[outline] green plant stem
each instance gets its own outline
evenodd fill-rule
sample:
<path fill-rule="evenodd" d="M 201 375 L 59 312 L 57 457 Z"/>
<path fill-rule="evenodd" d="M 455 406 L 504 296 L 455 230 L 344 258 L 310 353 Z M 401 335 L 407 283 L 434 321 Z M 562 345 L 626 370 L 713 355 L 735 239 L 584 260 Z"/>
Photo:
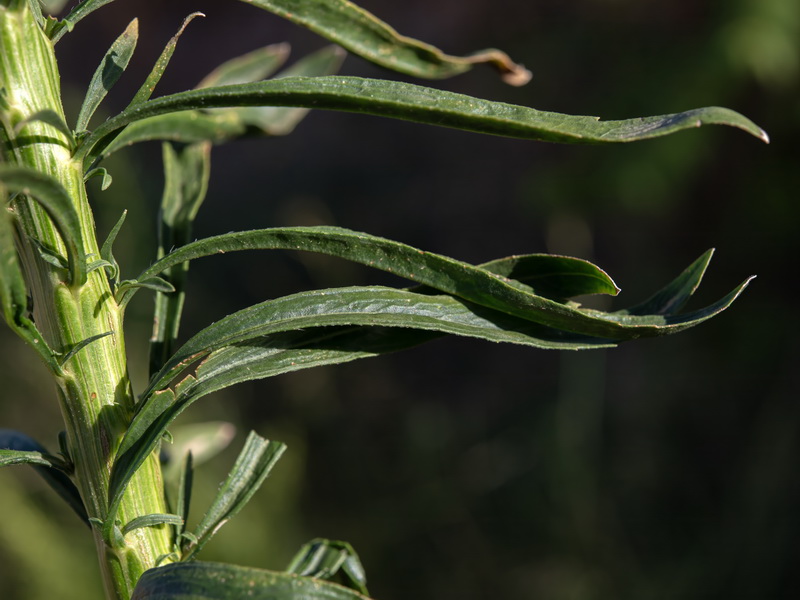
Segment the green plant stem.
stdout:
<path fill-rule="evenodd" d="M 66 425 L 68 444 L 74 466 L 74 477 L 90 518 L 105 522 L 108 518 L 108 485 L 111 463 L 132 416 L 135 402 L 128 376 L 120 306 L 116 304 L 104 269 L 92 270 L 86 283 L 68 281 L 67 271 L 42 260 L 41 246 L 66 256 L 66 249 L 49 216 L 37 205 L 26 197 L 16 197 L 9 208 L 17 215 L 18 245 L 33 306 L 34 320 L 50 347 L 63 356 L 83 340 L 112 332 L 88 344 L 65 362 L 56 377 L 60 405 Z M 32 168 L 57 180 L 68 192 L 80 217 L 83 247 L 90 261 L 100 258 L 92 214 L 88 203 L 81 165 L 72 159 L 73 142 L 61 129 L 30 117 L 48 110 L 64 119 L 59 87 L 59 76 L 51 42 L 45 36 L 24 1 L 0 1 L 0 81 L 5 106 L 0 107 L 0 139 L 3 161 Z M 155 565 L 157 558 L 172 551 L 169 525 L 134 529 L 118 541 L 104 539 L 100 527 L 93 528 L 108 598 L 127 599 L 142 572 Z M 164 500 L 160 466 L 156 456 L 152 454 L 132 480 L 116 516 L 121 528 L 133 518 L 148 514 L 168 512 Z"/>

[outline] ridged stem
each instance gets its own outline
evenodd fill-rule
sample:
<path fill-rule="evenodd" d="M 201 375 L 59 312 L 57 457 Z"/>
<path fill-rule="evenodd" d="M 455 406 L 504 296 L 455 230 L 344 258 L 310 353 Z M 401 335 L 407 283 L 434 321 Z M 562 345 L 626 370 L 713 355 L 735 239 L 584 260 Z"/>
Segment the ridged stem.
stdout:
<path fill-rule="evenodd" d="M 63 366 L 63 373 L 56 375 L 59 400 L 66 427 L 69 451 L 75 466 L 74 478 L 91 519 L 108 520 L 108 484 L 113 457 L 133 414 L 135 402 L 127 372 L 121 310 L 115 301 L 104 268 L 92 270 L 85 285 L 71 285 L 66 271 L 42 259 L 41 247 L 66 255 L 65 247 L 51 220 L 36 203 L 24 197 L 17 197 L 10 208 L 17 215 L 18 247 L 33 304 L 35 323 L 52 349 L 64 354 L 87 338 L 112 332 L 80 349 Z M 28 167 L 55 178 L 68 192 L 80 218 L 82 241 L 89 262 L 100 258 L 92 213 L 88 203 L 81 165 L 72 159 L 70 136 L 43 120 L 28 120 L 43 111 L 65 119 L 60 97 L 59 75 L 52 44 L 35 20 L 25 0 L 0 0 L 0 86 L 3 96 L 0 106 L 0 141 L 3 161 Z M 108 598 L 127 600 L 142 571 L 154 566 L 158 557 L 171 552 L 171 537 L 168 525 L 135 529 L 118 542 L 104 540 L 98 527 L 93 528 Z M 137 516 L 166 512 L 160 466 L 154 454 L 133 478 L 116 517 L 122 526 Z"/>

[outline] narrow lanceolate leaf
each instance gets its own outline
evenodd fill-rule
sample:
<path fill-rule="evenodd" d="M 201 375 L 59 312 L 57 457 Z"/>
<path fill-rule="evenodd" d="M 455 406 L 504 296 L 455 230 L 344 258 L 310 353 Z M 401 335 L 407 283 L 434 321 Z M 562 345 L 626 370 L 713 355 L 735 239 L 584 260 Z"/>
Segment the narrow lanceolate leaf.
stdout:
<path fill-rule="evenodd" d="M 79 113 L 76 124 L 76 131 L 80 132 L 86 130 L 89 122 L 96 109 L 125 70 L 135 49 L 138 38 L 138 19 L 133 19 L 125 30 L 115 41 L 109 49 L 95 72 L 88 87 L 87 92 Z"/>
<path fill-rule="evenodd" d="M 224 524 L 239 512 L 260 487 L 285 450 L 285 445 L 277 442 L 273 442 L 259 436 L 254 432 L 250 432 L 244 446 L 228 476 L 221 485 L 217 495 L 212 504 L 193 533 L 197 542 L 184 549 L 183 560 L 187 560 L 196 554 Z"/>
<path fill-rule="evenodd" d="M 196 87 L 198 89 L 253 82 L 263 80 L 275 73 L 285 62 L 289 55 L 290 49 L 288 44 L 280 43 L 264 47 L 227 61 L 217 67 L 205 77 L 201 81 Z"/>
<path fill-rule="evenodd" d="M 171 564 L 146 571 L 139 580 L 130 600 L 240 600 L 246 598 L 258 600 L 369 600 L 366 596 L 338 584 L 308 577 L 302 577 L 292 574 L 226 564 L 191 561 Z"/>
<path fill-rule="evenodd" d="M 21 267 L 15 246 L 12 216 L 7 209 L 7 196 L 0 175 L 0 306 L 4 318 L 9 327 L 40 355 L 53 373 L 60 373 L 60 368 L 55 352 L 50 348 L 29 316 L 27 290 Z"/>
<path fill-rule="evenodd" d="M 145 81 L 137 92 L 129 105 L 129 107 L 148 100 L 154 91 L 173 55 L 179 39 L 185 29 L 192 20 L 199 16 L 204 18 L 205 14 L 198 12 L 194 12 L 186 17 L 177 33 L 171 38 L 163 50 Z"/>
<path fill-rule="evenodd" d="M 200 206 L 205 199 L 210 172 L 210 143 L 199 143 L 175 149 L 169 144 L 163 144 L 163 157 L 165 181 L 158 226 L 159 256 L 163 255 L 171 249 L 183 246 L 192 239 L 192 226 Z M 174 350 L 173 344 L 178 335 L 184 299 L 184 292 L 189 266 L 188 261 L 172 266 L 162 274 L 172 289 L 170 293 L 159 292 L 156 296 L 152 336 L 150 342 L 150 375 L 159 369 Z"/>
<path fill-rule="evenodd" d="M 73 346 L 60 360 L 62 366 L 64 365 L 81 350 L 93 342 L 113 334 L 112 330 L 107 332 L 101 333 L 82 340 Z"/>
<path fill-rule="evenodd" d="M 55 43 L 68 32 L 72 31 L 75 24 L 96 10 L 114 1 L 115 0 L 82 0 L 65 18 L 49 28 L 48 34 Z"/>
<path fill-rule="evenodd" d="M 242 0 L 248 3 L 283 17 L 305 27 L 368 60 L 391 70 L 422 78 L 447 78 L 469 70 L 474 64 L 485 63 L 497 68 L 506 82 L 513 85 L 523 85 L 530 80 L 531 75 L 522 65 L 516 64 L 503 52 L 493 49 L 481 51 L 465 57 L 449 56 L 433 46 L 399 34 L 392 28 L 365 10 L 346 0 Z"/>
<path fill-rule="evenodd" d="M 695 292 L 700 284 L 715 250 L 710 249 L 701 256 L 669 284 L 641 303 L 619 312 L 619 314 L 636 315 L 659 314 L 667 314 L 679 312 Z"/>
<path fill-rule="evenodd" d="M 533 293 L 530 287 L 463 262 L 382 238 L 335 227 L 307 227 L 303 228 L 278 228 L 226 234 L 191 243 L 171 253 L 144 271 L 138 279 L 146 279 L 180 262 L 221 252 L 250 249 L 286 249 L 310 251 L 336 256 L 383 270 L 483 306 L 551 327 L 585 335 L 619 340 L 673 333 L 691 326 L 724 308 L 738 295 L 744 284 L 718 303 L 699 312 L 681 316 L 649 315 L 613 315 L 575 308 Z"/>
<path fill-rule="evenodd" d="M 304 545 L 292 560 L 286 572 L 303 576 L 335 582 L 364 594 L 368 594 L 365 571 L 357 554 L 349 543 L 341 541 L 318 538 Z"/>
<path fill-rule="evenodd" d="M 167 140 L 189 144 L 206 141 L 217 145 L 240 137 L 261 134 L 269 136 L 287 135 L 307 113 L 309 109 L 304 108 L 259 106 L 239 108 L 220 108 L 209 111 L 193 110 L 162 115 L 131 123 L 116 136 L 103 151 L 103 158 L 124 147 L 140 142 L 154 140 Z M 199 87 L 205 87 L 212 81 L 218 85 L 230 85 L 242 79 L 255 78 L 265 73 L 269 74 L 284 60 L 285 46 L 270 46 L 240 58 L 245 64 L 224 64 L 202 81 Z M 335 73 L 341 64 L 344 53 L 338 47 L 330 47 L 311 54 L 280 73 L 277 77 L 300 76 L 323 76 Z M 253 64 L 254 59 L 261 59 L 259 63 Z"/>
<path fill-rule="evenodd" d="M 182 520 L 181 524 L 177 526 L 176 533 L 176 539 L 179 539 L 185 528 L 185 523 L 188 518 L 191 502 L 193 482 L 193 455 L 190 450 L 186 454 L 181 464 L 176 501 L 175 502 L 175 509 Z"/>
<path fill-rule="evenodd" d="M 20 432 L 4 429 L 0 429 L 0 467 L 18 464 L 30 464 L 34 469 L 45 481 L 76 513 L 84 522 L 88 523 L 88 517 L 79 492 L 65 472 L 69 467 L 63 460 L 48 454 L 47 450 L 32 438 Z"/>
<path fill-rule="evenodd" d="M 116 517 L 126 486 L 135 471 L 152 452 L 160 441 L 163 434 L 166 430 L 166 426 L 159 430 L 158 438 L 152 441 L 146 448 L 141 444 L 136 448 L 126 453 L 126 461 L 117 460 L 109 482 L 108 497 L 109 507 L 106 519 L 102 524 L 103 539 L 109 542 L 115 538 Z M 172 390 L 168 389 L 152 395 L 149 404 L 145 410 L 139 411 L 140 423 L 130 426 L 126 434 L 137 440 L 144 436 L 151 424 L 174 405 L 175 396 Z M 122 455 L 122 450 L 117 452 Z"/>
<path fill-rule="evenodd" d="M 615 341 L 570 333 L 504 312 L 447 296 L 435 296 L 385 288 L 346 288 L 305 293 L 270 301 L 236 313 L 207 328 L 188 341 L 151 381 L 128 431 L 121 442 L 112 472 L 110 490 L 113 498 L 119 498 L 132 474 L 156 446 L 169 425 L 185 408 L 202 396 L 238 383 L 317 366 L 341 363 L 407 348 L 449 333 L 547 348 L 580 349 L 612 346 Z M 584 310 L 581 314 L 615 326 L 625 333 L 623 339 L 674 332 L 701 322 L 723 311 L 743 289 L 744 284 L 715 304 L 687 315 L 650 315 L 640 316 Z M 496 277 L 484 270 L 465 265 L 481 273 L 473 278 L 474 289 L 491 288 Z M 506 282 L 512 292 L 497 294 L 501 301 L 517 293 L 532 296 L 525 285 L 511 280 Z M 199 362 L 194 374 L 186 376 L 173 390 L 165 387 L 185 369 Z M 435 274 L 461 276 L 443 263 Z M 348 240 L 341 247 L 350 247 L 357 242 Z M 387 256 L 372 254 L 378 260 L 387 260 Z M 495 268 L 504 269 L 503 264 L 494 261 Z M 463 285 L 460 290 L 469 292 L 469 286 Z M 409 254 L 397 263 L 402 266 Z M 397 273 L 408 276 L 400 267 Z"/>
<path fill-rule="evenodd" d="M 113 280 L 117 280 L 119 277 L 119 266 L 113 255 L 113 245 L 120 230 L 127 216 L 127 210 L 124 210 L 120 217 L 109 233 L 100 250 L 101 259 L 108 262 L 111 266 L 111 271 L 110 276 Z"/>
<path fill-rule="evenodd" d="M 91 161 L 102 153 L 116 131 L 131 123 L 155 116 L 187 110 L 239 106 L 283 106 L 337 110 L 375 115 L 507 137 L 565 143 L 608 143 L 644 140 L 707 124 L 721 124 L 740 128 L 767 142 L 767 134 L 747 118 L 729 109 L 714 107 L 701 108 L 673 114 L 613 121 L 601 121 L 598 117 L 566 115 L 481 99 L 406 83 L 351 77 L 330 76 L 326 77 L 293 77 L 253 83 L 187 91 L 154 99 L 126 110 L 102 124 L 86 139 L 76 153 L 77 158 Z"/>
<path fill-rule="evenodd" d="M 142 397 L 146 400 L 150 393 L 163 388 L 196 357 L 222 348 L 253 341 L 278 333 L 314 327 L 330 327 L 346 325 L 378 326 L 425 330 L 484 339 L 489 341 L 513 343 L 549 349 L 586 349 L 614 345 L 611 341 L 567 334 L 532 322 L 480 307 L 450 296 L 421 294 L 410 291 L 379 287 L 351 287 L 305 292 L 265 302 L 232 314 L 202 330 L 183 345 L 159 371 Z M 196 384 L 206 383 L 198 375 Z"/>
<path fill-rule="evenodd" d="M 225 110 L 234 112 L 235 116 L 248 130 L 253 129 L 266 135 L 273 136 L 286 135 L 292 132 L 296 126 L 309 112 L 309 108 L 275 107 L 249 107 Z M 319 77 L 333 74 L 338 71 L 346 54 L 338 47 L 332 46 L 323 49 L 303 58 L 277 75 L 275 79 L 290 77 Z"/>
<path fill-rule="evenodd" d="M 154 378 L 142 397 L 137 413 L 120 445 L 111 476 L 110 491 L 112 508 L 116 504 L 133 473 L 158 444 L 171 422 L 194 401 L 210 393 L 238 383 L 316 366 L 336 364 L 408 348 L 447 334 L 464 335 L 497 342 L 507 342 L 554 349 L 584 349 L 610 347 L 615 344 L 611 341 L 570 334 L 464 302 L 448 296 L 433 296 L 386 288 L 346 288 L 304 293 L 268 302 L 235 314 L 222 322 L 212 325 L 187 342 Z M 173 389 L 159 391 L 185 369 L 201 360 L 194 375 L 188 375 Z M 336 327 L 343 324 L 363 324 L 363 327 Z M 202 349 L 188 356 L 188 347 Z"/>
<path fill-rule="evenodd" d="M 53 221 L 67 249 L 69 260 L 70 280 L 73 286 L 82 285 L 86 280 L 86 258 L 83 247 L 79 218 L 70 198 L 63 186 L 50 176 L 24 167 L 0 165 L 0 179 L 10 191 L 23 194 L 39 202 Z"/>

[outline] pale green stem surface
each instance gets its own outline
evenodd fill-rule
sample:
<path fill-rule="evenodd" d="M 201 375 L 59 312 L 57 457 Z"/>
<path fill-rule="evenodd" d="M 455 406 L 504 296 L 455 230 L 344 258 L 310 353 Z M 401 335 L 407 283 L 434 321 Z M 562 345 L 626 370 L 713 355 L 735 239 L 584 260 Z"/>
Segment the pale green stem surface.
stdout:
<path fill-rule="evenodd" d="M 65 247 L 50 218 L 38 205 L 24 197 L 16 197 L 9 208 L 17 215 L 17 240 L 29 291 L 33 299 L 35 323 L 52 349 L 63 354 L 88 337 L 113 332 L 81 349 L 63 365 L 63 373 L 55 377 L 72 459 L 75 465 L 74 480 L 80 491 L 90 518 L 107 520 L 109 474 L 116 449 L 131 419 L 135 401 L 127 374 L 125 347 L 122 328 L 122 311 L 115 302 L 104 269 L 93 270 L 84 285 L 69 281 L 65 271 L 42 260 L 37 242 L 48 249 L 66 255 Z M 71 158 L 72 141 L 60 129 L 29 117 L 48 110 L 65 119 L 60 97 L 59 75 L 51 43 L 44 35 L 24 1 L 0 1 L 0 86 L 4 91 L 5 108 L 0 108 L 0 140 L 3 162 L 29 167 L 54 178 L 67 190 L 80 217 L 83 247 L 90 262 L 100 258 L 93 218 L 86 194 L 81 165 Z M 124 543 L 114 547 L 102 538 L 100 527 L 93 528 L 108 598 L 128 599 L 142 571 L 155 565 L 158 557 L 172 551 L 169 525 L 135 529 L 124 536 Z M 121 526 L 141 515 L 166 512 L 160 466 L 155 454 L 148 459 L 132 481 L 116 516 Z"/>

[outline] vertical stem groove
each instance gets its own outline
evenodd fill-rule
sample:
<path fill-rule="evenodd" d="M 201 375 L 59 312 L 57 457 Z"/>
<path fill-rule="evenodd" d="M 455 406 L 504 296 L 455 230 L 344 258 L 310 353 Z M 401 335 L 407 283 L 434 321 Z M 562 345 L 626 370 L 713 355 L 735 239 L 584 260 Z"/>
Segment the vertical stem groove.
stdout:
<path fill-rule="evenodd" d="M 70 453 L 75 464 L 75 479 L 90 518 L 107 520 L 109 475 L 117 447 L 132 417 L 135 401 L 128 377 L 121 311 L 114 299 L 104 269 L 93 270 L 84 285 L 73 287 L 67 284 L 65 271 L 45 262 L 40 255 L 40 244 L 65 256 L 65 247 L 51 220 L 37 204 L 19 196 L 10 207 L 17 216 L 18 248 L 34 308 L 34 321 L 51 347 L 63 355 L 86 338 L 112 332 L 81 349 L 63 365 L 63 375 L 56 378 L 61 411 L 66 425 Z M 92 260 L 99 257 L 94 222 L 86 193 L 81 165 L 71 158 L 71 140 L 55 126 L 29 118 L 46 109 L 65 119 L 60 97 L 59 75 L 51 41 L 42 33 L 26 2 L 13 1 L 0 3 L 0 88 L 4 93 L 0 107 L 0 151 L 4 162 L 26 166 L 53 177 L 68 191 L 80 218 L 83 249 Z M 142 571 L 154 566 L 158 556 L 171 552 L 171 530 L 164 525 L 137 529 L 125 535 L 123 547 L 110 547 L 95 528 L 95 538 L 108 597 L 127 600 Z M 160 466 L 153 454 L 133 479 L 116 516 L 122 526 L 137 516 L 166 512 Z"/>

